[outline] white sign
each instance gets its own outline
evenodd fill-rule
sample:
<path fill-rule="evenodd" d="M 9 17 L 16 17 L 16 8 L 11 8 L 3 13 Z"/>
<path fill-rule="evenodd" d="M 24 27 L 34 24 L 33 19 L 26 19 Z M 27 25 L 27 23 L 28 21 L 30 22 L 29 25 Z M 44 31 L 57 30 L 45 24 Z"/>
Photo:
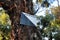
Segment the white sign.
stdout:
<path fill-rule="evenodd" d="M 36 15 L 31 15 L 27 13 L 21 12 L 33 23 L 36 27 L 37 25 L 37 24 L 40 20 L 37 19 Z"/>

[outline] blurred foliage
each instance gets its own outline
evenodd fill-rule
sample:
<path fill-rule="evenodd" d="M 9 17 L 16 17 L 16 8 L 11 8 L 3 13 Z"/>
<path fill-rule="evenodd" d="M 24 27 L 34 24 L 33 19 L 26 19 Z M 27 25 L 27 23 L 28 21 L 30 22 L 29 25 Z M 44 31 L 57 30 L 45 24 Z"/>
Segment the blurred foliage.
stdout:
<path fill-rule="evenodd" d="M 60 7 L 55 7 L 57 8 L 52 8 L 51 12 L 52 10 L 52 14 L 50 14 L 46 12 L 46 16 L 44 17 L 42 16 L 38 17 L 41 21 L 36 25 L 42 25 L 43 26 L 41 30 L 43 31 L 41 35 L 44 37 L 48 37 L 51 38 L 52 36 L 52 40 L 54 38 L 56 40 L 60 40 Z"/>
<path fill-rule="evenodd" d="M 3 25 L 7 25 L 7 24 L 11 25 L 11 23 L 7 23 L 11 20 L 9 20 L 9 16 L 3 9 L 1 10 L 0 11 L 0 24 Z"/>
<path fill-rule="evenodd" d="M 42 4 L 40 5 L 43 7 L 49 7 L 50 3 L 49 4 L 48 0 L 39 0 L 37 1 Z"/>
<path fill-rule="evenodd" d="M 60 21 L 60 6 L 52 8 L 51 9 L 53 14 L 55 15 L 56 19 L 59 19 Z"/>
<path fill-rule="evenodd" d="M 51 21 L 51 25 L 53 28 L 54 26 L 57 33 L 54 35 L 55 40 L 60 40 L 60 6 L 52 8 L 51 7 L 52 12 L 55 16 L 55 20 L 53 21 Z"/>
<path fill-rule="evenodd" d="M 43 1 L 44 0 L 39 0 L 37 1 L 41 3 Z"/>
<path fill-rule="evenodd" d="M 54 18 L 53 14 L 46 14 L 46 16 L 45 17 L 41 16 L 37 18 L 40 19 L 41 25 L 43 25 L 45 27 L 49 25 L 51 20 L 55 19 Z"/>
<path fill-rule="evenodd" d="M 9 18 L 9 15 L 4 11 L 6 10 L 2 9 L 0 11 L 0 40 L 4 39 L 5 38 L 7 40 L 9 40 L 10 36 L 11 26 L 11 22 Z"/>
<path fill-rule="evenodd" d="M 60 32 L 58 32 L 58 33 L 54 35 L 55 40 L 60 40 Z"/>

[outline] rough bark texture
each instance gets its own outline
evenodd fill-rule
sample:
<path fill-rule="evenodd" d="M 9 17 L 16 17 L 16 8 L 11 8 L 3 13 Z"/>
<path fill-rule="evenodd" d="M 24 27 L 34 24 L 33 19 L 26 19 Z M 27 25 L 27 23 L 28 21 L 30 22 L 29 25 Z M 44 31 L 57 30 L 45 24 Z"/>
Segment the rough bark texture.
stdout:
<path fill-rule="evenodd" d="M 0 6 L 2 6 L 7 12 L 9 16 L 10 16 L 12 29 L 11 34 L 11 40 L 41 40 L 41 38 L 38 31 L 36 27 L 33 27 L 24 25 L 20 25 L 20 18 L 21 14 L 20 16 L 21 12 L 25 12 L 31 14 L 33 14 L 33 5 L 32 0 L 5 0 L 3 1 L 2 1 Z M 40 37 L 36 39 L 36 37 L 34 36 L 35 32 L 38 37 Z M 37 34 L 38 34 L 39 35 L 37 35 Z"/>

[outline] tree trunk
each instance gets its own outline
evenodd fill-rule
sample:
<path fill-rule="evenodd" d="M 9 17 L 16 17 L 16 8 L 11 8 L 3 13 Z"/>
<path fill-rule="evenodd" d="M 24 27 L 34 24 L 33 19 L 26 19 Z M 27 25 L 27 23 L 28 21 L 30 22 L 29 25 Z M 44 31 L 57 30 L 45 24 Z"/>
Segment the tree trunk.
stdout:
<path fill-rule="evenodd" d="M 10 16 L 12 29 L 11 34 L 11 40 L 37 40 L 41 40 L 41 36 L 36 27 L 24 25 L 20 25 L 20 20 L 21 12 L 25 12 L 33 15 L 33 5 L 32 0 L 4 0 L 3 4 L 2 5 L 2 6 L 7 12 L 9 16 Z M 38 38 L 34 36 L 35 32 L 36 34 L 39 38 Z M 38 34 L 40 35 L 37 35 Z M 38 39 L 36 39 L 36 38 L 37 38 Z"/>

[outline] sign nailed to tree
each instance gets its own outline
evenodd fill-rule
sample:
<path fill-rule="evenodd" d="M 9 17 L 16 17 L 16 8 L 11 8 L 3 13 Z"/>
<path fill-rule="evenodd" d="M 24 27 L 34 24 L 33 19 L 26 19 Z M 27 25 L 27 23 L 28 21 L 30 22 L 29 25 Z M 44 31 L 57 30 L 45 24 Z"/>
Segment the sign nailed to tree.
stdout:
<path fill-rule="evenodd" d="M 35 15 L 31 15 L 24 12 L 22 12 L 23 16 L 24 14 L 26 18 L 30 20 L 30 22 L 34 24 L 36 27 L 37 25 L 37 24 L 40 20 L 39 21 Z M 23 23 L 22 23 L 22 24 L 26 25 Z M 28 21 L 27 19 L 26 22 Z M 27 25 L 28 25 L 28 24 L 27 23 Z"/>

